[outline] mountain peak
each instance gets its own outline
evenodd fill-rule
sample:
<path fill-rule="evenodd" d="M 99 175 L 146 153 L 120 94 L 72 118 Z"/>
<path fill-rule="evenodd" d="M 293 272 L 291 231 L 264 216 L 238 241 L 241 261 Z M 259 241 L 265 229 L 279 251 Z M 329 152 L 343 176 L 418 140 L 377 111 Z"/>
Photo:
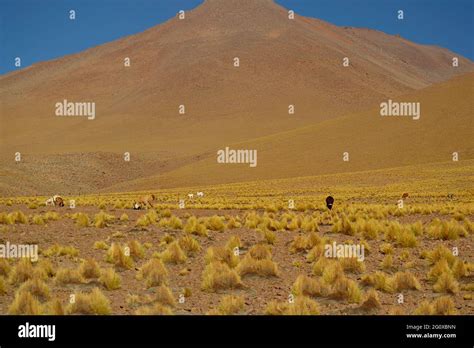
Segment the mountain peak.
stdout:
<path fill-rule="evenodd" d="M 205 0 L 203 4 L 204 5 L 208 6 L 212 6 L 220 8 L 237 7 L 235 6 L 242 7 L 254 7 L 264 5 L 271 5 L 276 6 L 274 0 Z"/>
<path fill-rule="evenodd" d="M 199 8 L 206 11 L 210 13 L 217 13 L 223 15 L 238 15 L 246 13 L 250 15 L 252 14 L 260 13 L 263 11 L 278 11 L 282 8 L 272 0 L 206 0 Z"/>

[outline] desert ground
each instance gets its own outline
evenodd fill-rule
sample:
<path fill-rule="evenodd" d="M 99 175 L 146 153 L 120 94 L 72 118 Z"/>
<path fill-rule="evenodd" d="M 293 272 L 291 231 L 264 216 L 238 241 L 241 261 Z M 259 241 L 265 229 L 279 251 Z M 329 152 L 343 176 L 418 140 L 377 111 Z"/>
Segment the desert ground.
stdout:
<path fill-rule="evenodd" d="M 0 203 L 0 238 L 3 242 L 39 245 L 39 259 L 33 263 L 28 260 L 2 259 L 0 266 L 0 313 L 5 314 L 231 314 L 473 314 L 474 212 L 472 179 L 473 161 L 396 168 L 388 170 L 201 187 L 204 197 L 197 197 L 197 187 L 153 192 L 156 196 L 154 209 L 133 210 L 132 205 L 144 192 L 117 193 L 65 197 L 66 207 L 44 207 L 44 197 L 1 198 Z M 365 257 L 361 263 L 354 258 L 329 258 L 324 256 L 324 246 L 331 243 L 364 245 Z M 330 211 L 323 202 L 328 193 L 335 197 L 335 205 Z M 401 208 L 397 203 L 404 192 L 409 194 Z M 75 208 L 68 207 L 70 199 L 75 201 Z M 178 200 L 184 200 L 185 206 L 180 209 Z M 294 200 L 294 206 L 289 209 L 288 200 Z"/>

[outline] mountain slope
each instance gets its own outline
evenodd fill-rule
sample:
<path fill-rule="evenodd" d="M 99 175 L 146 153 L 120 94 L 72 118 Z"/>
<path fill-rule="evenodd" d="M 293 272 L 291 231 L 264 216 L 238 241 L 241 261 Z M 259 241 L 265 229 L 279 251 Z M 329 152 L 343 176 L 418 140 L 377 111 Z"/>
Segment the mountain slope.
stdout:
<path fill-rule="evenodd" d="M 419 120 L 406 117 L 380 117 L 380 108 L 374 108 L 367 111 L 325 121 L 318 124 L 237 144 L 222 143 L 220 150 L 228 146 L 233 149 L 257 149 L 258 166 L 251 169 L 248 164 L 218 164 L 216 153 L 197 162 L 157 176 L 128 182 L 107 188 L 108 191 L 125 190 L 137 190 L 167 187 L 179 187 L 305 176 L 335 173 L 351 172 L 426 163 L 451 161 L 453 152 L 458 152 L 460 160 L 474 159 L 473 115 L 474 111 L 474 74 L 470 73 L 407 95 L 397 98 L 396 101 L 420 102 L 421 116 Z M 349 152 L 349 162 L 343 161 L 343 152 Z"/>

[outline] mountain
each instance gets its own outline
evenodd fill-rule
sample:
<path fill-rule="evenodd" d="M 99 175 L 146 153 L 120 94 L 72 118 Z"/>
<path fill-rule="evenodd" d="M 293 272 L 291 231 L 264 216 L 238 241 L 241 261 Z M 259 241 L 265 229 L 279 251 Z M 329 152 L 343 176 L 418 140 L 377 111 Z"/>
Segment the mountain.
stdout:
<path fill-rule="evenodd" d="M 474 65 L 471 61 L 443 48 L 421 45 L 374 30 L 335 26 L 320 20 L 298 16 L 294 20 L 288 19 L 288 11 L 270 0 L 207 0 L 199 7 L 186 13 L 185 19 L 174 18 L 145 32 L 92 48 L 80 53 L 33 65 L 24 69 L 0 76 L 0 159 L 4 169 L 0 177 L 0 193 L 22 192 L 37 193 L 48 191 L 77 192 L 94 191 L 132 179 L 173 172 L 191 165 L 200 166 L 201 160 L 226 144 L 241 143 L 294 131 L 299 132 L 301 127 L 331 125 L 339 116 L 360 112 L 387 99 L 405 95 L 474 70 Z M 55 116 L 55 104 L 64 100 L 75 102 L 95 102 L 96 119 Z M 17 172 L 28 178 L 29 185 L 14 190 L 10 183 Z M 133 167 L 126 170 L 121 159 L 124 152 L 131 152 Z M 14 152 L 21 152 L 26 162 L 19 164 L 12 161 Z M 459 67 L 453 68 L 451 62 L 454 55 L 460 58 Z M 295 115 L 288 115 L 289 104 L 295 105 Z M 125 57 L 130 58 L 131 67 L 124 67 Z M 344 67 L 342 63 L 346 56 L 350 61 L 349 67 Z M 185 115 L 179 114 L 179 105 L 185 105 Z M 92 168 L 101 179 L 86 172 Z M 233 67 L 236 56 L 240 61 L 240 67 Z M 275 171 L 274 176 L 284 175 Z M 72 176 L 80 181 L 67 179 Z"/>
<path fill-rule="evenodd" d="M 397 98 L 397 100 L 420 103 L 420 117 L 417 121 L 410 117 L 381 117 L 379 107 L 326 121 L 313 125 L 236 144 L 223 144 L 233 149 L 257 149 L 257 166 L 253 169 L 247 164 L 217 164 L 217 153 L 192 164 L 180 167 L 164 174 L 131 181 L 124 185 L 118 184 L 108 188 L 109 191 L 118 191 L 126 189 L 141 190 L 153 188 L 180 187 L 240 182 L 254 180 L 287 178 L 336 173 L 347 173 L 420 164 L 443 162 L 452 162 L 453 153 L 457 152 L 459 161 L 474 159 L 474 140 L 473 136 L 474 122 L 472 117 L 474 110 L 474 72 L 455 78 Z M 346 151 L 349 155 L 348 161 L 343 161 L 343 155 Z"/>

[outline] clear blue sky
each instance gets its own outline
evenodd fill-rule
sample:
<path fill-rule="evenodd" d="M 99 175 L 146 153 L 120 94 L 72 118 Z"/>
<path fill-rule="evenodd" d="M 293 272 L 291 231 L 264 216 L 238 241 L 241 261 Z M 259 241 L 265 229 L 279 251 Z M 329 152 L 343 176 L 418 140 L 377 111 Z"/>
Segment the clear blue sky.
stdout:
<path fill-rule="evenodd" d="M 121 37 L 143 31 L 172 17 L 181 9 L 187 10 L 196 7 L 203 0 L 0 0 L 0 75 L 15 69 L 14 57 L 22 57 L 22 68 L 37 62 L 48 60 L 69 54 L 79 52 L 87 48 L 117 39 Z M 474 41 L 473 36 L 474 0 L 276 0 L 282 5 L 302 15 L 319 18 L 338 25 L 361 27 L 376 29 L 392 34 L 399 34 L 403 37 L 419 43 L 443 46 L 474 60 Z M 405 20 L 399 22 L 395 16 L 398 9 L 405 10 Z M 69 9 L 75 9 L 77 17 L 75 21 L 69 21 L 68 16 Z"/>

